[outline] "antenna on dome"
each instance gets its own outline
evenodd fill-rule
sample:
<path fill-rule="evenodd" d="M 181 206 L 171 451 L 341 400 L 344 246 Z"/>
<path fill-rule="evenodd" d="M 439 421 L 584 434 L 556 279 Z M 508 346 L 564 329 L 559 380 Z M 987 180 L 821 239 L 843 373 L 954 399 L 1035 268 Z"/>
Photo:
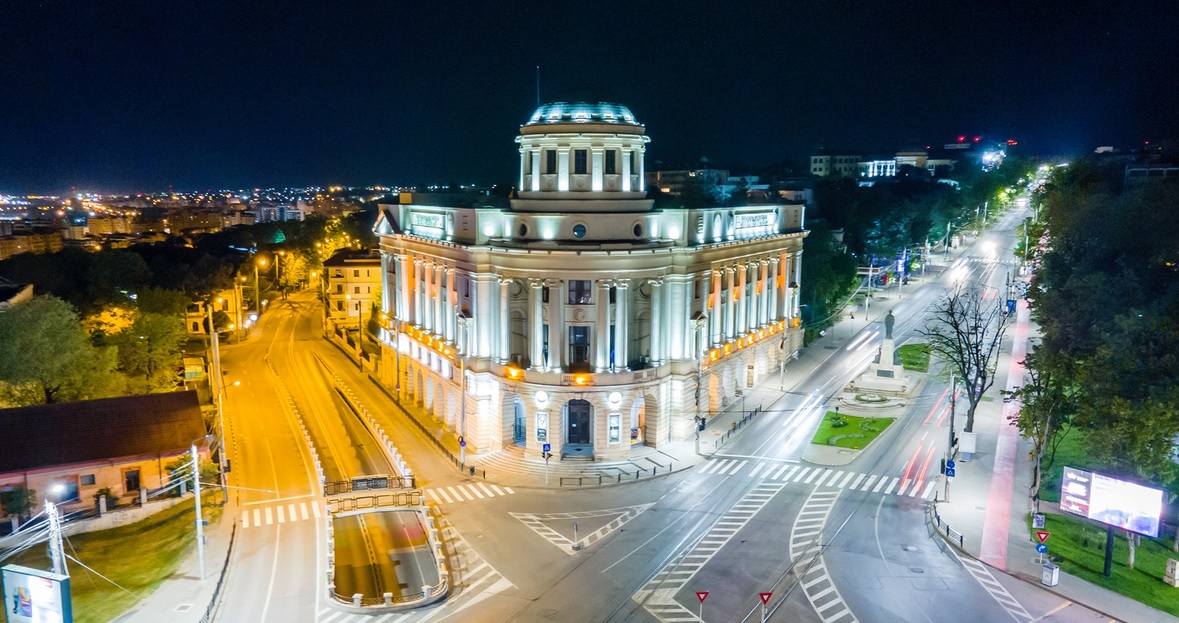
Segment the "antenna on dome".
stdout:
<path fill-rule="evenodd" d="M 536 67 L 536 82 L 537 104 L 538 109 L 541 104 L 540 89 L 540 67 L 538 64 Z"/>

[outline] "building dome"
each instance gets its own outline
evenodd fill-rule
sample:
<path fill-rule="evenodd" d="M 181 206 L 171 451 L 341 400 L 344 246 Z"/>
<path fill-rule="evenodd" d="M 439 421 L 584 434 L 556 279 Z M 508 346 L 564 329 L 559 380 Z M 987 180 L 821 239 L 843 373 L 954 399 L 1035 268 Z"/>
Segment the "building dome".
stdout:
<path fill-rule="evenodd" d="M 619 104 L 603 102 L 594 103 L 580 102 L 555 102 L 542 105 L 536 109 L 524 126 L 530 126 L 550 124 L 585 123 L 598 123 L 642 126 L 636 120 L 632 112 L 625 106 Z"/>

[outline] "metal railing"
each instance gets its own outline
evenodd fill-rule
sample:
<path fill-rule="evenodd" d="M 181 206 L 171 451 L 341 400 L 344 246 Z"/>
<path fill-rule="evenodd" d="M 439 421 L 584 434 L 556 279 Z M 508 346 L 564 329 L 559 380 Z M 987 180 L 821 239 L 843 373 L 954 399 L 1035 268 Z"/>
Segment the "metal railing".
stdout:
<path fill-rule="evenodd" d="M 713 441 L 713 446 L 712 450 L 715 451 L 725 444 L 740 430 L 756 416 L 763 412 L 762 406 L 758 406 L 751 411 L 744 413 L 740 420 L 734 420 L 729 428 L 724 434 Z"/>
<path fill-rule="evenodd" d="M 930 512 L 932 521 L 938 532 L 944 534 L 949 542 L 953 543 L 956 542 L 959 549 L 964 550 L 964 538 L 963 534 L 953 529 L 948 523 L 944 522 L 937 511 L 937 501 L 935 496 L 934 502 L 930 504 Z"/>
<path fill-rule="evenodd" d="M 649 469 L 637 468 L 633 475 L 629 472 L 620 469 L 617 475 L 601 474 L 593 476 L 560 477 L 560 486 L 600 486 L 608 484 L 617 484 L 627 481 L 637 480 L 645 476 L 653 476 L 660 473 L 671 473 L 674 469 L 674 462 L 664 466 L 657 465 Z"/>
<path fill-rule="evenodd" d="M 225 579 L 229 566 L 236 534 L 237 523 L 234 522 L 231 531 L 229 544 L 226 555 L 225 561 L 220 572 L 208 605 L 204 614 L 200 620 L 200 623 L 210 623 L 213 619 L 214 611 L 218 603 L 220 592 L 224 584 Z"/>
<path fill-rule="evenodd" d="M 341 481 L 331 481 L 324 483 L 324 495 L 327 496 L 358 491 L 386 489 L 416 489 L 416 476 L 399 477 L 395 476 L 375 475 L 377 476 L 363 476 Z"/>

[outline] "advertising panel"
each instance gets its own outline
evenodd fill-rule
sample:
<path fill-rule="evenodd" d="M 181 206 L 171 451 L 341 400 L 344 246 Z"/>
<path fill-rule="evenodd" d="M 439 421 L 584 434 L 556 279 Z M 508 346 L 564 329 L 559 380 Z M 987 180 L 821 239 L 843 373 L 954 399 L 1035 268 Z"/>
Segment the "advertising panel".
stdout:
<path fill-rule="evenodd" d="M 1062 511 L 1078 515 L 1122 529 L 1157 538 L 1162 507 L 1162 491 L 1096 473 L 1065 467 L 1062 479 L 1060 505 Z"/>
<path fill-rule="evenodd" d="M 73 623 L 70 593 L 69 577 L 49 572 L 13 565 L 7 565 L 0 569 L 0 585 L 4 599 L 4 613 L 9 623 Z"/>

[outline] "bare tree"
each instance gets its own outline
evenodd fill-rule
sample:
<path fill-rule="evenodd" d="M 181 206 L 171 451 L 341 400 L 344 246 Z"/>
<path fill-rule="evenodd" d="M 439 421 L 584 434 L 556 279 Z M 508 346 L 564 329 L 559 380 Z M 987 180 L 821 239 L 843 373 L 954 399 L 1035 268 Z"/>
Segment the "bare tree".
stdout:
<path fill-rule="evenodd" d="M 1033 476 L 1029 494 L 1034 494 L 1039 488 L 1042 477 L 1042 464 L 1047 453 L 1047 467 L 1051 468 L 1059 445 L 1072 429 L 1075 405 L 1071 386 L 1064 380 L 1065 376 L 1048 361 L 1044 361 L 1034 353 L 1029 353 L 1025 359 L 1025 383 L 1011 391 L 1003 391 L 1004 401 L 1015 405 L 1019 408 L 1008 416 L 1008 420 L 1017 426 L 1022 435 L 1032 441 L 1033 465 Z"/>
<path fill-rule="evenodd" d="M 989 303 L 984 300 L 984 290 L 975 285 L 961 286 L 952 289 L 934 305 L 930 322 L 920 333 L 926 338 L 931 354 L 937 358 L 944 373 L 953 373 L 963 380 L 968 406 L 965 432 L 972 432 L 976 409 L 984 394 L 993 385 L 999 350 L 1006 327 L 1005 320 L 997 301 Z"/>

